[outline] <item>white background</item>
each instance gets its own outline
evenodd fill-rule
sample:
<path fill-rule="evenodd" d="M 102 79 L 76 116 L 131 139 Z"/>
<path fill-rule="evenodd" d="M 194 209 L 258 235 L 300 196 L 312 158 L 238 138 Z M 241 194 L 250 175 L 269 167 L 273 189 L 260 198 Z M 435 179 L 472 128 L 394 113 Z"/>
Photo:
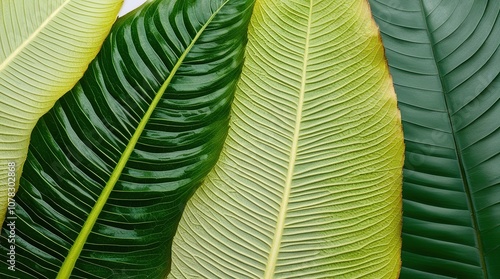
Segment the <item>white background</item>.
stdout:
<path fill-rule="evenodd" d="M 147 1 L 148 0 L 124 0 L 124 2 L 122 8 L 119 13 L 119 16 L 121 16 L 125 14 L 139 6 L 143 3 Z"/>

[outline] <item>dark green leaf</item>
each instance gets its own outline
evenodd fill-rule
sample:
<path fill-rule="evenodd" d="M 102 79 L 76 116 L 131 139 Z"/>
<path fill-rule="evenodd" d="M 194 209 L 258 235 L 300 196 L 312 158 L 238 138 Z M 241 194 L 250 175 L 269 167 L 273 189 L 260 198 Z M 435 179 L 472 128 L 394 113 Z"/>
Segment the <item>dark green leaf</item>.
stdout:
<path fill-rule="evenodd" d="M 500 52 L 500 1 L 442 1 L 370 0 L 372 11 L 381 31 L 402 114 L 406 145 L 403 193 L 404 203 L 402 269 L 401 278 L 498 278 L 500 274 Z"/>

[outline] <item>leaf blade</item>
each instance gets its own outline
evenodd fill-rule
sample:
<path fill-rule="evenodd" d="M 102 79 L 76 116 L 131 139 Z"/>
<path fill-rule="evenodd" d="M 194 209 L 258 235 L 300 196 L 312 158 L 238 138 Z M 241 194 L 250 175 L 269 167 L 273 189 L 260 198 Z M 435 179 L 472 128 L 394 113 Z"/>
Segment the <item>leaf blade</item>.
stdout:
<path fill-rule="evenodd" d="M 500 42 L 493 34 L 499 30 L 498 20 L 499 6 L 495 2 L 465 3 L 459 8 L 453 2 L 441 3 L 429 1 L 406 3 L 399 1 L 370 1 L 375 17 L 381 30 L 402 113 L 407 147 L 404 184 L 403 261 L 402 278 L 410 278 L 424 274 L 449 278 L 460 276 L 483 278 L 494 277 L 498 272 L 496 262 L 500 261 L 500 250 L 495 236 L 498 232 L 494 219 L 498 219 L 499 200 L 495 198 L 498 191 L 498 148 L 489 142 L 496 140 L 498 127 L 493 116 L 498 114 L 498 67 L 493 66 L 499 61 L 498 48 Z"/>
<path fill-rule="evenodd" d="M 225 5 L 226 1 L 219 9 L 212 14 L 212 15 L 198 32 L 181 56 L 177 62 L 169 75 L 159 90 L 138 126 L 125 150 L 119 160 L 116 167 L 113 171 L 109 180 L 106 184 L 101 194 L 97 200 L 84 225 L 74 244 L 70 250 L 68 256 L 63 264 L 57 278 L 69 278 L 69 277 L 79 255 L 102 209 L 107 201 L 127 162 L 147 124 L 153 112 L 160 101 L 175 74 L 184 61 L 185 58 L 206 28 L 211 23 L 213 19 Z"/>
<path fill-rule="evenodd" d="M 302 278 L 330 277 L 381 272 L 379 277 L 398 276 L 398 255 L 398 185 L 401 175 L 398 163 L 402 166 L 402 135 L 397 123 L 398 114 L 375 25 L 366 19 L 370 17 L 368 7 L 361 1 L 334 3 L 327 1 L 312 1 L 312 8 L 290 1 L 259 1 L 256 5 L 250 27 L 246 61 L 233 105 L 230 131 L 222 154 L 215 168 L 189 202 L 182 219 L 174 242 L 174 256 L 172 278 L 261 278 L 265 277 Z M 354 218 L 364 219 L 358 225 L 370 227 L 368 218 L 363 218 L 363 200 L 375 192 L 370 186 L 363 192 L 360 185 L 378 180 L 386 187 L 385 197 L 395 202 L 383 211 L 393 217 L 386 228 L 391 238 L 386 258 L 368 264 L 361 258 L 355 259 L 365 263 L 366 270 L 343 266 L 353 254 L 339 252 L 332 243 L 346 233 Z M 386 161 L 379 162 L 381 168 L 390 168 L 392 158 L 396 158 L 393 169 L 373 172 L 356 181 L 351 173 L 363 172 L 351 163 L 350 155 L 363 157 L 363 140 L 353 146 L 341 142 L 356 134 L 358 130 L 368 132 L 371 121 L 365 126 L 352 118 L 361 111 L 387 124 L 387 134 L 394 136 L 387 145 L 395 147 L 388 153 L 379 149 Z M 349 75 L 361 69 L 377 77 L 376 82 L 357 81 Z M 356 97 L 361 99 L 374 97 L 370 105 L 349 109 Z M 343 52 L 341 48 L 360 40 L 365 34 L 368 38 L 356 49 Z M 387 260 L 385 270 L 377 272 L 377 265 Z M 385 136 L 367 136 L 374 142 L 379 142 Z M 374 168 L 373 162 L 366 160 L 363 167 Z M 360 208 L 355 214 L 349 213 L 348 207 Z M 359 197 L 357 206 L 354 197 L 349 204 L 350 195 Z M 351 82 L 351 86 L 344 86 L 343 78 Z M 381 107 L 389 109 L 387 115 L 381 112 Z M 378 106 L 378 114 L 369 110 Z M 308 25 L 312 28 L 308 42 Z M 345 257 L 345 263 L 335 257 Z M 273 256 L 278 247 L 277 260 Z M 335 199 L 339 208 L 334 210 Z M 305 51 L 309 43 L 311 51 Z"/>

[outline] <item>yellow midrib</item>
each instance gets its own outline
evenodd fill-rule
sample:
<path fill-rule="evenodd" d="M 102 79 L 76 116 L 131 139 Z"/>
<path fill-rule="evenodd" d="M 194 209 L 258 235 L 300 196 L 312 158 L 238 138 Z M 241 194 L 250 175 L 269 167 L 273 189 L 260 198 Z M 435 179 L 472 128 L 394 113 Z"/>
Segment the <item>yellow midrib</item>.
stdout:
<path fill-rule="evenodd" d="M 189 52 L 205 30 L 215 17 L 228 2 L 230 0 L 226 0 L 211 16 L 197 33 L 190 44 L 180 57 L 162 86 L 158 91 L 156 95 L 137 128 L 124 151 L 103 190 L 96 202 L 76 239 L 62 265 L 57 276 L 57 279 L 69 278 L 86 241 L 97 219 L 112 191 L 128 161 L 129 158 L 135 148 L 135 146 L 147 124 L 151 115 L 162 97 L 166 89 Z"/>
<path fill-rule="evenodd" d="M 64 2 L 48 16 L 37 29 L 20 45 L 0 64 L 0 72 L 2 72 L 31 42 L 37 38 L 37 37 L 46 27 L 53 19 L 57 17 L 57 16 L 71 0 L 67 0 Z"/>
<path fill-rule="evenodd" d="M 305 41 L 305 45 L 301 75 L 301 84 L 299 94 L 299 98 L 296 117 L 289 162 L 288 169 L 285 181 L 282 200 L 279 211 L 276 228 L 271 246 L 268 260 L 264 274 L 264 279 L 269 279 L 274 278 L 274 275 L 282 239 L 288 207 L 288 204 L 291 192 L 291 188 L 298 149 L 298 144 L 300 132 L 306 83 L 307 65 L 309 57 L 309 47 L 312 20 L 313 0 L 310 0 L 307 28 Z"/>

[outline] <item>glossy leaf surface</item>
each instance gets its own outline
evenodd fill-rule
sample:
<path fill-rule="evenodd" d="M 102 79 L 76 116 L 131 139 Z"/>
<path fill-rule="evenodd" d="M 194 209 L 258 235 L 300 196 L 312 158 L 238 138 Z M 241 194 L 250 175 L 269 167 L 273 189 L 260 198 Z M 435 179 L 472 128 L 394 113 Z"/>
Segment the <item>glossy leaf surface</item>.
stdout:
<path fill-rule="evenodd" d="M 303 1 L 257 0 L 249 30 L 249 39 L 245 64 L 234 102 L 228 137 L 219 162 L 187 205 L 174 241 L 172 278 L 397 278 L 400 266 L 401 192 L 403 157 L 403 139 L 400 117 L 379 34 L 366 0 L 342 1 L 320 0 Z"/>
<path fill-rule="evenodd" d="M 498 278 L 500 274 L 500 173 L 500 115 L 500 1 L 436 1 L 370 0 L 372 11 L 381 31 L 402 115 L 406 146 L 406 156 L 403 191 L 404 203 L 402 269 L 401 278 Z"/>
<path fill-rule="evenodd" d="M 73 87 L 82 76 L 88 65 L 98 52 L 111 27 L 117 16 L 122 0 L 12 0 L 0 0 L 0 223 L 4 221 L 8 197 L 8 182 L 15 182 L 17 188 L 23 165 L 26 158 L 31 133 L 38 119 L 52 107 L 57 99 Z M 9 174 L 9 165 L 13 166 L 14 171 Z M 10 190 L 11 195 L 15 192 Z"/>
<path fill-rule="evenodd" d="M 9 228 L 5 226 L 2 234 L 0 278 L 55 278 L 57 274 L 62 278 L 114 278 L 163 278 L 170 268 L 170 246 L 185 203 L 218 158 L 227 132 L 231 101 L 242 66 L 247 27 L 253 1 L 214 1 L 201 0 L 179 1 L 162 0 L 148 3 L 139 10 L 119 19 L 113 28 L 102 49 L 80 82 L 41 119 L 34 130 L 20 189 L 16 197 L 16 271 L 10 271 L 6 262 Z"/>

